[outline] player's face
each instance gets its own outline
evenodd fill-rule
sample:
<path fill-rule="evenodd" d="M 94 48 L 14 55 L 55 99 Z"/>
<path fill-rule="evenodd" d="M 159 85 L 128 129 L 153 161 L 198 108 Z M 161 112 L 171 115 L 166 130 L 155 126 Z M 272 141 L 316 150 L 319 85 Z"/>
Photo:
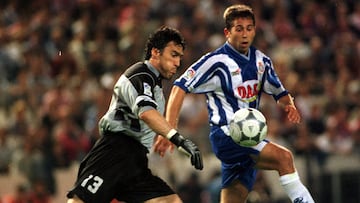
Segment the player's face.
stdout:
<path fill-rule="evenodd" d="M 176 75 L 177 70 L 180 65 L 181 60 L 184 53 L 183 47 L 181 45 L 175 44 L 173 41 L 168 43 L 166 47 L 162 50 L 162 52 L 159 51 L 158 60 L 159 69 L 158 69 L 163 78 L 170 79 L 175 73 Z"/>
<path fill-rule="evenodd" d="M 229 29 L 225 28 L 224 31 L 226 37 L 229 43 L 238 51 L 243 54 L 247 54 L 248 51 L 254 39 L 255 35 L 255 26 L 253 20 L 250 18 L 246 18 L 240 17 L 242 18 L 238 18 L 233 21 L 233 26 Z"/>

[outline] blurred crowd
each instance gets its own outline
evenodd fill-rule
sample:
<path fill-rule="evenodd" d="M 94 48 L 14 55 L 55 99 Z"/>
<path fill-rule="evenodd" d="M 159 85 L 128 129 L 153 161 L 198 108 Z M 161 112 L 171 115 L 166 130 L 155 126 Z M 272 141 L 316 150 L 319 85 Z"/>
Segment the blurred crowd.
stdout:
<path fill-rule="evenodd" d="M 32 202 L 50 202 L 44 197 L 55 195 L 57 191 L 54 173 L 55 169 L 68 167 L 74 162 L 79 162 L 98 138 L 97 121 L 107 109 L 112 92 L 112 86 L 122 72 L 130 65 L 143 58 L 145 42 L 149 34 L 161 25 L 168 25 L 179 29 L 184 36 L 187 45 L 179 74 L 199 57 L 224 43 L 222 13 L 228 5 L 241 2 L 251 4 L 256 14 L 257 34 L 254 45 L 271 57 L 279 77 L 295 98 L 295 102 L 303 117 L 301 125 L 290 124 L 271 97 L 263 97 L 261 108 L 268 120 L 269 126 L 268 138 L 289 147 L 297 155 L 305 155 L 316 160 L 321 168 L 331 155 L 360 155 L 360 2 L 356 0 L 273 0 L 256 1 L 188 0 L 169 1 L 163 0 L 36 0 L 1 0 L 0 6 L 0 173 L 6 174 L 14 170 L 26 177 L 26 184 L 17 188 L 20 192 L 29 189 L 31 194 L 39 199 Z M 198 143 L 205 156 L 212 156 L 208 138 L 207 110 L 202 96 L 190 95 L 185 100 L 180 119 L 180 131 Z M 213 176 L 206 181 L 199 182 L 195 174 L 190 174 L 188 181 L 178 182 L 172 179 L 186 203 L 215 202 L 212 191 L 218 192 L 219 181 L 215 171 Z M 259 193 L 249 196 L 256 202 L 271 202 L 269 187 L 259 173 L 259 180 L 254 189 Z M 164 82 L 164 90 L 167 97 L 173 81 Z M 191 200 L 191 196 L 203 199 Z"/>

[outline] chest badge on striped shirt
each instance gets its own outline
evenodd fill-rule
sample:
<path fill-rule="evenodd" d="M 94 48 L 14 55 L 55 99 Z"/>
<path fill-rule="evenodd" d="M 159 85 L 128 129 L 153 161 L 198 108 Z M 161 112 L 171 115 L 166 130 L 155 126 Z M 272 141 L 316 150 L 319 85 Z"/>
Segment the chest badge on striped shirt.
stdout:
<path fill-rule="evenodd" d="M 259 73 L 263 73 L 265 71 L 265 67 L 263 63 L 260 61 L 258 63 L 258 71 Z"/>

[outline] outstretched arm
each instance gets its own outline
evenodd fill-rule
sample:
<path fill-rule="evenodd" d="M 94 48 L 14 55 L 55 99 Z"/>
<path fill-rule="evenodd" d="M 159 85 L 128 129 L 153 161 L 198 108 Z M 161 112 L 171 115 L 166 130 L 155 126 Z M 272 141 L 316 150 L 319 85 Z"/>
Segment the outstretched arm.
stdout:
<path fill-rule="evenodd" d="M 191 140 L 187 139 L 182 136 L 174 129 L 172 127 L 166 120 L 157 110 L 153 109 L 152 110 L 148 110 L 144 112 L 140 115 L 140 119 L 142 119 L 149 127 L 166 140 L 168 140 L 172 143 L 178 148 L 183 150 L 188 154 L 189 154 L 191 160 L 191 164 L 197 169 L 202 170 L 203 166 L 203 164 L 201 154 L 198 148 Z"/>
<path fill-rule="evenodd" d="M 155 132 L 159 135 L 166 136 L 168 132 L 172 129 L 172 127 L 160 113 L 160 112 L 155 109 L 151 109 L 144 112 L 139 116 L 141 120 L 142 120 Z"/>
<path fill-rule="evenodd" d="M 176 129 L 177 128 L 178 120 L 179 115 L 182 104 L 186 94 L 186 92 L 180 88 L 176 86 L 173 86 L 167 104 L 166 116 L 166 120 L 170 123 L 171 127 Z M 161 156 L 163 157 L 168 149 L 172 152 L 174 148 L 173 144 L 166 139 L 165 139 L 161 136 L 157 136 L 156 140 L 154 144 L 154 152 L 156 152 Z"/>
<path fill-rule="evenodd" d="M 166 113 L 166 120 L 175 128 L 177 128 L 178 120 L 180 112 L 186 93 L 184 90 L 177 86 L 173 86 L 168 101 Z"/>
<path fill-rule="evenodd" d="M 296 123 L 300 123 L 301 119 L 301 117 L 294 103 L 293 98 L 290 94 L 287 95 L 282 97 L 278 100 L 278 104 L 282 107 L 284 108 L 285 112 L 287 112 L 287 117 L 290 122 Z"/>

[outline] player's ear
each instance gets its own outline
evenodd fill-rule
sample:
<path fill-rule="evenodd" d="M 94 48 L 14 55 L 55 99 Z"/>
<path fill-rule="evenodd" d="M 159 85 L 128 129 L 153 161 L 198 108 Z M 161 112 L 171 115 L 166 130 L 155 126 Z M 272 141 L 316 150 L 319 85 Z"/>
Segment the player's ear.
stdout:
<path fill-rule="evenodd" d="M 226 28 L 224 28 L 224 34 L 227 39 L 229 35 L 230 34 L 230 30 L 229 30 Z"/>
<path fill-rule="evenodd" d="M 151 56 L 156 59 L 159 57 L 160 53 L 161 53 L 159 49 L 155 48 L 152 48 L 151 52 Z"/>

